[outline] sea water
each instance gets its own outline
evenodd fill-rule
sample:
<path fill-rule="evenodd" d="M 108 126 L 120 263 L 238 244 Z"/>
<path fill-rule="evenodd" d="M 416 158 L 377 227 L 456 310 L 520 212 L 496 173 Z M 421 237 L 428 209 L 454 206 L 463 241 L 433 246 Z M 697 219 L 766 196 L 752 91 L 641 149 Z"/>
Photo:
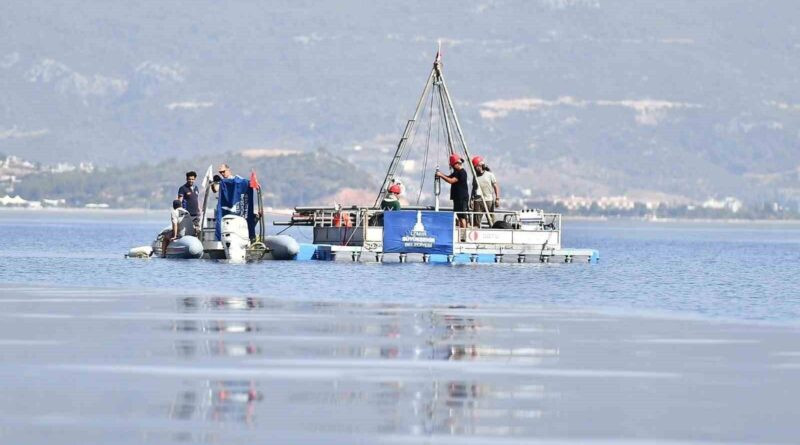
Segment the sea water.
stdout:
<path fill-rule="evenodd" d="M 666 311 L 684 315 L 730 319 L 788 321 L 800 320 L 800 279 L 797 274 L 800 257 L 800 223 L 699 222 L 572 221 L 567 218 L 563 230 L 563 247 L 599 249 L 600 264 L 483 264 L 451 265 L 404 264 L 353 264 L 349 262 L 266 262 L 236 265 L 213 261 L 135 260 L 122 257 L 131 247 L 149 244 L 168 221 L 167 212 L 139 214 L 0 211 L 0 282 L 68 286 L 134 288 L 153 293 L 161 289 L 179 290 L 189 294 L 222 292 L 233 295 L 265 296 L 294 301 L 335 301 L 422 304 L 540 304 L 622 311 Z M 309 242 L 309 231 L 292 228 L 286 232 L 301 242 Z"/>
<path fill-rule="evenodd" d="M 355 264 L 348 262 L 266 262 L 241 265 L 199 260 L 123 259 L 128 248 L 149 243 L 168 220 L 168 213 L 142 214 L 3 211 L 0 220 L 0 444 L 174 444 L 183 443 L 242 444 L 264 443 L 515 444 L 796 443 L 800 434 L 795 396 L 800 390 L 800 289 L 796 275 L 800 249 L 800 228 L 797 224 L 596 222 L 566 220 L 563 245 L 600 249 L 600 264 Z M 289 233 L 306 242 L 307 232 L 291 229 Z"/>

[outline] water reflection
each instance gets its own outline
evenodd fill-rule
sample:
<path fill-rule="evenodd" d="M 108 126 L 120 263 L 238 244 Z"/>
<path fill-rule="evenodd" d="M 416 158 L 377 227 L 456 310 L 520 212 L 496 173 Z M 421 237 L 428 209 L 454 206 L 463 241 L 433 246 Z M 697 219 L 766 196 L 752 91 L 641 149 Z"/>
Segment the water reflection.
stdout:
<path fill-rule="evenodd" d="M 400 434 L 508 434 L 532 428 L 532 421 L 546 416 L 545 401 L 558 397 L 557 392 L 546 389 L 543 383 L 525 377 L 499 378 L 493 369 L 505 366 L 542 366 L 558 362 L 559 348 L 547 347 L 541 339 L 551 331 L 527 323 L 520 332 L 496 317 L 471 314 L 471 308 L 460 307 L 414 310 L 407 307 L 342 305 L 334 303 L 275 303 L 259 298 L 217 296 L 177 298 L 178 319 L 172 321 L 170 330 L 182 336 L 172 340 L 175 355 L 186 360 L 197 360 L 204 367 L 207 359 L 218 360 L 224 368 L 253 373 L 251 380 L 201 380 L 203 388 L 179 391 L 169 412 L 172 419 L 255 424 L 260 401 L 268 397 L 274 405 L 322 413 L 313 422 L 316 431 L 349 433 L 355 431 Z M 434 366 L 430 370 L 418 372 L 420 362 L 453 362 L 454 368 Z M 341 419 L 353 414 L 364 419 L 364 427 L 341 423 Z M 358 377 L 360 362 L 365 363 L 368 378 Z M 261 422 L 269 424 L 271 418 L 265 416 Z M 295 379 L 286 379 L 296 371 Z"/>
<path fill-rule="evenodd" d="M 197 356 L 206 356 L 239 357 L 260 355 L 262 352 L 261 348 L 252 341 L 239 342 L 235 341 L 213 340 L 200 341 L 184 340 L 179 340 L 174 343 L 174 350 L 177 356 L 184 358 L 189 358 Z"/>
<path fill-rule="evenodd" d="M 232 297 L 219 296 L 206 298 L 196 297 L 187 297 L 178 299 L 178 307 L 179 311 L 188 312 L 203 310 L 246 311 L 261 309 L 266 307 L 264 300 L 260 298 L 248 297 Z"/>
<path fill-rule="evenodd" d="M 264 398 L 262 392 L 258 390 L 256 382 L 252 380 L 210 380 L 203 382 L 204 386 L 200 389 L 179 391 L 171 405 L 168 418 L 176 420 L 200 420 L 212 422 L 235 422 L 247 424 L 251 424 L 255 421 L 256 404 L 261 402 Z"/>
<path fill-rule="evenodd" d="M 527 384 L 511 385 L 500 383 L 492 384 L 480 381 L 450 380 L 433 382 L 429 397 L 420 399 L 416 408 L 418 414 L 418 423 L 412 431 L 416 434 L 440 434 L 461 435 L 468 434 L 491 435 L 503 435 L 536 429 L 536 425 L 532 421 L 539 419 L 545 414 L 544 399 L 557 396 L 545 393 L 544 386 Z"/>
<path fill-rule="evenodd" d="M 247 321 L 229 320 L 175 320 L 172 325 L 171 330 L 178 332 L 195 333 L 225 333 L 236 334 L 257 332 L 260 330 L 259 326 L 252 322 Z"/>
<path fill-rule="evenodd" d="M 459 435 L 473 434 L 484 435 L 502 435 L 535 431 L 554 406 L 547 402 L 558 398 L 557 394 L 545 392 L 545 386 L 528 383 L 473 380 L 435 380 L 427 382 L 392 381 L 369 383 L 333 381 L 327 384 L 302 381 L 278 381 L 255 379 L 251 380 L 217 380 L 204 382 L 205 388 L 179 391 L 169 409 L 169 418 L 178 421 L 199 421 L 213 423 L 233 423 L 251 427 L 272 428 L 276 422 L 274 410 L 265 410 L 261 402 L 269 398 L 271 407 L 291 407 L 292 411 L 317 413 L 313 421 L 292 418 L 279 420 L 278 428 L 300 431 L 427 435 L 436 434 Z"/>

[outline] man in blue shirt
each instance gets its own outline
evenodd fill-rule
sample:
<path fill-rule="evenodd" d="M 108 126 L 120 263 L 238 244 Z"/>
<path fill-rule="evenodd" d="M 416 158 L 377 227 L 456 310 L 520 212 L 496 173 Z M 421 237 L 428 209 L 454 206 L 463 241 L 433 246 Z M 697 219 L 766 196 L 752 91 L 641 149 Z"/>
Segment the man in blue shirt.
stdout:
<path fill-rule="evenodd" d="M 449 158 L 449 164 L 453 171 L 449 176 L 437 171 L 436 177 L 440 178 L 451 185 L 450 198 L 453 202 L 453 210 L 457 215 L 459 228 L 468 228 L 467 213 L 469 210 L 469 201 L 468 178 L 466 170 L 462 167 L 463 161 L 457 154 L 452 154 Z"/>

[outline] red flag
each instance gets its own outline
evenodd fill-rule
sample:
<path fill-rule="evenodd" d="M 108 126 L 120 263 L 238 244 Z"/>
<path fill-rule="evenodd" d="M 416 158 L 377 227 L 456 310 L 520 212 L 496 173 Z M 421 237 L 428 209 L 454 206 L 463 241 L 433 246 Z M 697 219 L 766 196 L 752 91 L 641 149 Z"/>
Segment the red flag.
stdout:
<path fill-rule="evenodd" d="M 250 180 L 249 184 L 250 188 L 256 189 L 260 189 L 260 185 L 257 179 L 256 174 L 253 169 L 251 171 Z"/>

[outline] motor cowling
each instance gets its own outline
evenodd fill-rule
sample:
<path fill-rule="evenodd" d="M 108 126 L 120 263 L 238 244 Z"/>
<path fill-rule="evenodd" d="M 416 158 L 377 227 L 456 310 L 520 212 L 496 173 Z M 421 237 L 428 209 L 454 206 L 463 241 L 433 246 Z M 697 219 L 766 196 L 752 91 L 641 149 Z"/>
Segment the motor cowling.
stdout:
<path fill-rule="evenodd" d="M 221 221 L 221 240 L 224 246 L 225 254 L 227 259 L 236 262 L 244 262 L 246 259 L 246 253 L 247 249 L 250 244 L 249 234 L 247 222 L 243 217 L 236 215 L 225 215 Z"/>

